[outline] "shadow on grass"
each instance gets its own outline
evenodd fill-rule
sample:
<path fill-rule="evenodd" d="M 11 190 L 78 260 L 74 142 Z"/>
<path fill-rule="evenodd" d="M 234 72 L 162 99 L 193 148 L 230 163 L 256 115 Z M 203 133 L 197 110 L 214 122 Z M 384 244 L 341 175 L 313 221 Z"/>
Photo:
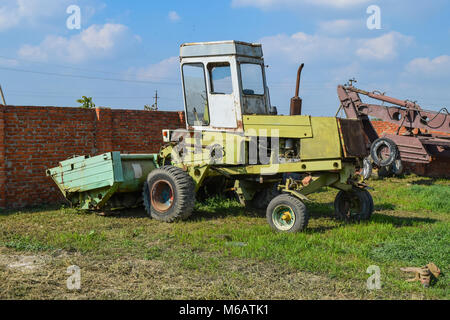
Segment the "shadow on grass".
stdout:
<path fill-rule="evenodd" d="M 0 216 L 9 216 L 23 214 L 31 214 L 49 211 L 54 211 L 61 210 L 63 207 L 59 204 L 45 204 L 43 205 L 26 207 L 22 208 L 10 209 L 0 209 Z"/>
<path fill-rule="evenodd" d="M 439 220 L 434 219 L 430 218 L 414 217 L 403 217 L 387 215 L 386 215 L 378 213 L 373 215 L 372 220 L 373 222 L 389 223 L 395 226 L 396 227 L 404 227 L 413 226 L 419 224 L 426 223 L 430 224 L 438 222 Z"/>
<path fill-rule="evenodd" d="M 376 203 L 374 206 L 374 210 L 375 212 L 384 211 L 390 211 L 395 210 L 396 206 L 394 204 L 390 203 L 382 202 L 384 203 Z"/>
<path fill-rule="evenodd" d="M 106 219 L 107 218 L 114 218 L 118 219 L 127 218 L 125 219 L 133 218 L 137 218 L 141 219 L 142 218 L 149 219 L 149 216 L 144 208 L 145 207 L 136 207 L 138 208 L 133 208 L 116 210 L 108 212 L 104 215 Z"/>
<path fill-rule="evenodd" d="M 241 217 L 256 218 L 260 219 L 265 217 L 265 210 L 259 210 L 252 208 L 248 208 L 237 206 L 238 207 L 226 208 L 222 208 L 218 207 L 214 210 L 196 209 L 192 215 L 188 220 L 189 221 L 195 222 L 203 220 L 210 220 L 221 219 L 229 217 Z"/>
<path fill-rule="evenodd" d="M 346 223 L 339 223 L 338 225 L 330 226 L 307 226 L 306 230 L 304 232 L 307 234 L 320 234 L 343 226 Z"/>
<path fill-rule="evenodd" d="M 245 217 L 253 219 L 266 219 L 266 209 L 258 209 L 240 206 L 237 202 L 235 203 L 229 204 L 225 207 L 218 205 L 216 205 L 212 208 L 206 203 L 201 204 L 194 212 L 192 216 L 187 220 L 189 221 L 196 222 L 204 220 L 210 220 L 221 219 L 229 217 Z M 307 206 L 310 220 L 324 218 L 333 218 L 334 214 L 333 203 L 322 203 L 308 202 Z M 318 233 L 322 233 L 334 228 L 339 227 L 339 225 L 335 226 L 311 226 L 307 228 L 308 232 Z"/>
<path fill-rule="evenodd" d="M 334 215 L 334 203 L 330 202 L 330 203 L 307 202 L 306 204 L 309 214 L 310 218 L 322 218 L 333 217 Z"/>
<path fill-rule="evenodd" d="M 419 180 L 412 181 L 411 184 L 416 185 L 421 185 L 430 186 L 436 184 L 436 182 L 440 179 L 434 178 L 423 178 Z"/>

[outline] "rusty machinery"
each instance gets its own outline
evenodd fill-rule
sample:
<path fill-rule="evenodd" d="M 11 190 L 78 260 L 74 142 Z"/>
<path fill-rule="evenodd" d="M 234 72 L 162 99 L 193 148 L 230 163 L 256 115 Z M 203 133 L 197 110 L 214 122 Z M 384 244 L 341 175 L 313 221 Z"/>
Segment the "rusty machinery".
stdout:
<path fill-rule="evenodd" d="M 386 173 L 400 174 L 403 167 L 402 162 L 427 164 L 437 159 L 441 159 L 446 162 L 450 161 L 450 135 L 444 135 L 450 133 L 450 114 L 446 108 L 442 108 L 439 112 L 424 110 L 415 102 L 408 100 L 402 100 L 387 96 L 379 91 L 370 92 L 359 89 L 353 86 L 354 79 L 346 86 L 339 85 L 337 91 L 341 105 L 339 110 L 344 110 L 348 119 L 358 119 L 362 120 L 365 132 L 370 141 L 370 158 L 365 160 L 365 176 L 370 175 L 372 162 Z M 371 123 L 370 118 L 375 118 L 398 126 L 396 133 L 383 133 L 381 138 Z M 366 103 L 361 100 L 361 95 L 381 101 L 381 105 Z M 436 134 L 440 131 L 444 134 Z M 388 106 L 383 103 L 392 104 Z M 402 128 L 407 129 L 402 132 Z"/>

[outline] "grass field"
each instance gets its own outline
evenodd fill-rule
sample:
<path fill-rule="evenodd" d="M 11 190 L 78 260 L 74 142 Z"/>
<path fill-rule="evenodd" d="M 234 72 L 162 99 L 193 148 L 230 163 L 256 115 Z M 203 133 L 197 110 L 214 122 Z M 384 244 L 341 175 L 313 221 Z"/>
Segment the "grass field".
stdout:
<path fill-rule="evenodd" d="M 450 299 L 450 293 L 450 202 L 450 181 L 412 176 L 400 179 L 371 180 L 375 205 L 375 214 L 370 222 L 350 224 L 336 221 L 332 217 L 335 190 L 324 189 L 312 196 L 308 206 L 311 217 L 308 230 L 299 234 L 275 234 L 270 230 L 263 213 L 240 207 L 237 202 L 218 198 L 197 205 L 194 215 L 187 222 L 164 224 L 147 218 L 143 210 L 137 209 L 107 217 L 88 214 L 65 208 L 37 208 L 18 211 L 2 211 L 0 217 L 0 299 Z M 412 276 L 399 271 L 400 267 L 424 265 L 433 261 L 444 273 L 431 288 L 425 289 L 417 282 L 404 282 Z M 66 288 L 67 266 L 76 265 L 81 268 L 81 290 L 71 291 Z M 370 265 L 380 266 L 382 289 L 368 290 L 365 283 L 370 275 L 366 271 Z"/>

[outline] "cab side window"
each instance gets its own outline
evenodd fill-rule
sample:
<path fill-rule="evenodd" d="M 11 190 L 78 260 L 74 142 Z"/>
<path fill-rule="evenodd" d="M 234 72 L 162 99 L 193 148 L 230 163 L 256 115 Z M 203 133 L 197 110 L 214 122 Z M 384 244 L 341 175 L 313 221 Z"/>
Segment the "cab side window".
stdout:
<path fill-rule="evenodd" d="M 241 63 L 240 68 L 241 66 L 241 72 L 243 92 L 244 95 L 264 95 L 265 92 L 264 87 L 263 79 L 262 66 L 258 64 L 246 63 Z"/>

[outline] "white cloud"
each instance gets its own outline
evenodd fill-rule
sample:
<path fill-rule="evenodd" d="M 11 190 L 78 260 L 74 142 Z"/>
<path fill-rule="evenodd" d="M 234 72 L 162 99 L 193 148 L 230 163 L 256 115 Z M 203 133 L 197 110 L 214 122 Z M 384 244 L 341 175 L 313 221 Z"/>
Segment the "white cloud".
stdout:
<path fill-rule="evenodd" d="M 168 81 L 172 81 L 179 77 L 179 57 L 175 56 L 163 60 L 158 63 L 150 65 L 146 67 L 140 68 L 132 68 L 128 70 L 129 76 L 134 75 L 137 79 L 141 80 L 154 81 L 162 81 L 160 82 Z"/>
<path fill-rule="evenodd" d="M 400 41 L 397 45 L 389 44 L 389 50 L 373 53 L 368 45 L 379 41 L 379 38 L 384 39 L 383 36 L 377 38 L 361 38 L 327 35 L 329 34 L 309 34 L 301 32 L 290 35 L 280 34 L 259 39 L 263 46 L 264 54 L 267 64 L 271 66 L 267 72 L 269 76 L 269 84 L 278 88 L 271 91 L 274 104 L 281 106 L 284 102 L 280 99 L 292 93 L 297 68 L 300 63 L 306 63 L 302 83 L 302 89 L 306 99 L 311 99 L 308 103 L 319 107 L 317 103 L 313 101 L 313 97 L 319 101 L 323 101 L 322 96 L 326 91 L 331 97 L 335 97 L 335 88 L 338 83 L 345 83 L 349 78 L 356 77 L 365 85 L 369 82 L 373 83 L 374 79 L 382 79 L 380 83 L 384 85 L 391 79 L 400 73 L 399 66 L 393 58 L 402 54 L 411 39 L 400 34 L 390 35 L 386 38 L 407 39 L 409 41 Z M 327 98 L 329 103 L 333 103 L 333 98 Z"/>
<path fill-rule="evenodd" d="M 177 12 L 175 11 L 170 11 L 168 15 L 169 18 L 172 22 L 176 22 L 180 20 L 181 19 Z"/>
<path fill-rule="evenodd" d="M 14 59 L 4 58 L 0 57 L 0 66 L 6 67 L 10 67 L 19 65 L 19 63 L 18 61 Z"/>
<path fill-rule="evenodd" d="M 319 33 L 327 34 L 332 35 L 336 35 L 348 33 L 352 31 L 352 30 L 362 26 L 365 27 L 365 23 L 359 20 L 343 19 L 338 19 L 340 20 L 323 21 L 319 22 Z"/>
<path fill-rule="evenodd" d="M 263 45 L 263 49 L 266 55 L 276 57 L 280 59 L 286 59 L 290 62 L 294 63 L 305 62 L 309 62 L 326 58 L 333 59 L 337 59 L 341 57 L 347 56 L 352 43 L 351 38 L 336 38 L 318 35 L 311 35 L 301 32 L 299 32 L 292 35 L 280 34 L 279 35 L 266 37 L 261 39 Z"/>
<path fill-rule="evenodd" d="M 442 55 L 433 59 L 427 58 L 417 58 L 411 61 L 406 67 L 406 72 L 410 74 L 419 75 L 435 76 L 450 75 L 450 56 L 446 55 Z"/>
<path fill-rule="evenodd" d="M 404 46 L 410 45 L 413 40 L 410 36 L 405 36 L 397 32 L 391 32 L 386 34 L 379 37 L 360 41 L 360 46 L 356 52 L 357 56 L 363 59 L 374 60 L 389 60 L 397 57 L 399 47 Z"/>
<path fill-rule="evenodd" d="M 9 10 L 5 7 L 0 7 L 0 31 L 8 30 L 9 29 L 17 25 L 19 20 L 19 18 L 17 12 L 11 11 Z"/>
<path fill-rule="evenodd" d="M 58 13 L 65 14 L 65 9 L 71 0 L 2 0 L 2 4 L 0 4 L 0 31 L 4 31 L 16 27 L 31 23 L 32 24 L 38 22 L 40 19 L 52 16 Z"/>
<path fill-rule="evenodd" d="M 78 34 L 68 38 L 60 36 L 49 35 L 38 46 L 28 45 L 23 45 L 19 51 L 19 56 L 32 60 L 45 61 L 52 59 L 74 63 L 77 63 L 93 59 L 106 58 L 112 56 L 120 50 L 129 46 L 129 45 L 139 41 L 138 37 L 132 35 L 128 28 L 120 24 L 106 24 L 104 25 L 93 25 Z"/>
<path fill-rule="evenodd" d="M 397 32 L 391 32 L 375 38 L 356 38 L 340 36 L 334 36 L 326 34 L 310 34 L 299 32 L 291 35 L 281 34 L 265 37 L 260 40 L 263 45 L 263 49 L 266 57 L 270 59 L 276 59 L 281 60 L 285 63 L 297 64 L 301 62 L 309 63 L 314 62 L 337 62 L 350 63 L 356 60 L 390 61 L 397 57 L 400 52 L 406 47 L 412 43 L 413 38 L 401 34 Z"/>
<path fill-rule="evenodd" d="M 358 5 L 377 1 L 375 0 L 232 0 L 232 7 L 255 7 L 263 9 L 276 8 L 282 8 L 287 5 L 290 6 L 296 6 L 304 4 L 321 6 L 325 6 L 337 8 L 348 8 L 353 7 Z"/>

